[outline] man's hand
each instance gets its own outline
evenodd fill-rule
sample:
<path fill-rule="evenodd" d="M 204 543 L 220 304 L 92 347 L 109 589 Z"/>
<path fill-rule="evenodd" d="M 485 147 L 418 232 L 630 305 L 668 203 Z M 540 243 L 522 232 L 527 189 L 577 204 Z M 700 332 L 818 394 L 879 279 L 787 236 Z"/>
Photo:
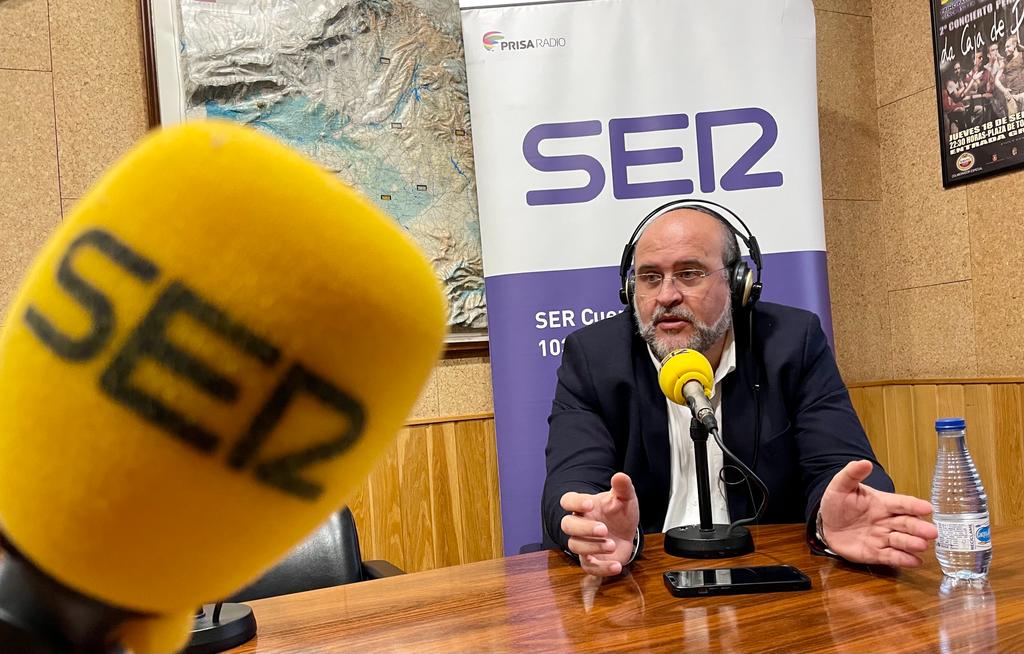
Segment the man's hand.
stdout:
<path fill-rule="evenodd" d="M 937 538 L 937 527 L 921 518 L 933 512 L 930 503 L 914 497 L 879 491 L 860 483 L 871 473 L 872 465 L 867 460 L 849 462 L 830 482 L 822 498 L 821 507 L 823 534 L 830 550 L 848 560 L 857 563 L 912 567 L 920 566 L 923 561 L 916 555 L 927 550 L 928 542 Z"/>
<path fill-rule="evenodd" d="M 629 476 L 620 472 L 611 477 L 611 490 L 595 494 L 565 493 L 560 500 L 561 507 L 571 513 L 561 520 L 561 527 L 564 533 L 569 536 L 569 549 L 580 557 L 581 567 L 586 573 L 601 576 L 610 576 L 619 574 L 632 555 L 634 538 L 639 524 L 639 510 L 637 497 Z"/>

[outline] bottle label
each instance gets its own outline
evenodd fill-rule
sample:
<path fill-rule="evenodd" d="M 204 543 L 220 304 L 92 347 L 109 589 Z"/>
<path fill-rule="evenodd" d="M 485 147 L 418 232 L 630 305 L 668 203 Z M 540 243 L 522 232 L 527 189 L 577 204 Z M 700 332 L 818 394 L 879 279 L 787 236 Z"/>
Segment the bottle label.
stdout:
<path fill-rule="evenodd" d="M 937 514 L 933 514 L 933 521 L 938 531 L 938 537 L 936 547 L 951 551 L 958 551 L 969 552 L 991 550 L 991 544 L 989 518 L 988 513 L 951 516 Z"/>

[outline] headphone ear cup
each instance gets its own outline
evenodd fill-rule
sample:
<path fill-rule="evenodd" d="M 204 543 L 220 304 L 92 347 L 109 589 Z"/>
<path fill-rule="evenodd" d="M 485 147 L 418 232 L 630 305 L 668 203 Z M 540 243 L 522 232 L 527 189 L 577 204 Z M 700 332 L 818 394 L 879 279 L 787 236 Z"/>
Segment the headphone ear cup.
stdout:
<path fill-rule="evenodd" d="M 734 309 L 740 309 L 751 306 L 757 299 L 759 292 L 754 293 L 754 274 L 745 261 L 740 261 L 732 267 L 730 277 L 730 288 L 732 305 Z"/>
<path fill-rule="evenodd" d="M 620 301 L 627 307 L 631 308 L 635 289 L 635 279 L 631 277 L 627 277 L 624 281 L 619 293 Z"/>

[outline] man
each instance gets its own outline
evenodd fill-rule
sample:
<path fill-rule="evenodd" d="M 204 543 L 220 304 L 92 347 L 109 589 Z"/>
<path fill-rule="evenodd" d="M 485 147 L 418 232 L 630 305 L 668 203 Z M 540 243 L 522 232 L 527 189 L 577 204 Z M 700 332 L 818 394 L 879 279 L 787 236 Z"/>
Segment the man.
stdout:
<path fill-rule="evenodd" d="M 1016 36 L 1010 36 L 1005 43 L 1005 58 L 1001 69 L 995 79 L 995 85 L 1006 100 L 1007 114 L 1012 115 L 1024 109 L 1024 68 L 1024 58 L 1018 46 L 1018 40 Z"/>
<path fill-rule="evenodd" d="M 998 43 L 992 43 L 988 46 L 987 53 L 987 62 L 985 66 L 987 70 L 988 70 L 993 81 L 1001 70 L 1003 65 L 1003 58 L 999 51 L 999 47 Z"/>
<path fill-rule="evenodd" d="M 993 115 L 998 118 L 1006 117 L 1007 113 L 1006 101 L 1001 92 L 996 85 L 995 82 L 1002 69 L 1003 63 L 1003 58 L 999 51 L 999 47 L 998 43 L 993 43 L 988 46 L 987 55 L 987 62 L 984 67 L 988 72 L 991 83 L 992 98 L 990 103 Z"/>
<path fill-rule="evenodd" d="M 853 562 L 909 566 L 921 564 L 918 555 L 937 534 L 934 526 L 920 518 L 931 513 L 929 502 L 891 493 L 892 483 L 876 462 L 850 402 L 816 315 L 800 310 L 767 303 L 754 304 L 751 334 L 745 309 L 733 320 L 726 274 L 739 257 L 737 242 L 721 220 L 703 209 L 683 208 L 656 217 L 639 236 L 634 256 L 635 284 L 632 310 L 574 332 L 566 341 L 551 415 L 543 506 L 545 541 L 577 555 L 584 572 L 601 576 L 617 575 L 638 553 L 640 534 L 698 522 L 688 408 L 669 404 L 657 385 L 657 360 L 677 348 L 688 347 L 702 351 L 716 372 L 713 397 L 724 443 L 763 479 L 771 492 L 763 523 L 805 522 L 832 552 Z M 752 516 L 760 500 L 744 484 L 724 483 L 729 475 L 719 450 L 709 441 L 715 522 Z M 752 442 L 757 415 L 761 420 L 759 443 Z"/>
<path fill-rule="evenodd" d="M 999 43 L 993 42 L 987 46 L 987 58 L 986 69 L 987 67 L 993 77 L 998 73 L 1002 66 L 1003 58 L 999 50 Z"/>
<path fill-rule="evenodd" d="M 946 80 L 944 88 L 942 92 L 942 104 L 946 126 L 947 136 L 957 133 L 967 127 L 967 106 L 962 100 L 959 94 L 959 87 L 956 81 L 952 77 Z"/>
<path fill-rule="evenodd" d="M 978 49 L 973 55 L 973 67 L 964 75 L 961 96 L 962 100 L 967 103 L 968 119 L 971 126 L 982 124 L 991 119 L 994 81 L 984 63 L 984 54 Z"/>

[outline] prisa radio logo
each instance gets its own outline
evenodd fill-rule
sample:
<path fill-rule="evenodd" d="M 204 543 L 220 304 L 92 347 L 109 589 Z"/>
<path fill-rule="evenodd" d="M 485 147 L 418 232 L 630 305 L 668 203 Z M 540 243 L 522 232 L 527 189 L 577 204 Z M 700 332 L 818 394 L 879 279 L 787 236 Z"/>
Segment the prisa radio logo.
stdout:
<path fill-rule="evenodd" d="M 482 40 L 484 47 L 489 51 L 493 50 L 505 40 L 505 36 L 499 31 L 489 31 L 483 35 Z"/>
<path fill-rule="evenodd" d="M 526 39 L 509 39 L 501 31 L 487 31 L 482 38 L 482 42 L 485 49 L 489 51 L 502 51 L 525 50 L 537 48 L 559 48 L 566 47 L 566 37 L 545 37 Z"/>

